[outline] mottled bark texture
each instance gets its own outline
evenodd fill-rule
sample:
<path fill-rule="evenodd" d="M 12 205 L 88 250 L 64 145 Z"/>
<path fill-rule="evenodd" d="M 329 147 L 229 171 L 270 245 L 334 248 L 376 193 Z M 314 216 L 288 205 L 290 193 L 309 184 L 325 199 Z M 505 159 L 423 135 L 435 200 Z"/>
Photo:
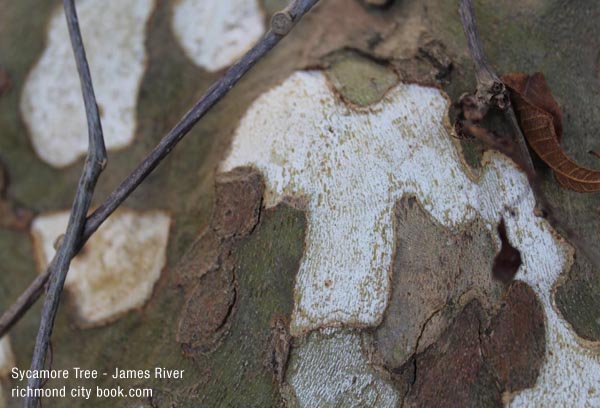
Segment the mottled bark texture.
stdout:
<path fill-rule="evenodd" d="M 200 406 L 263 407 L 299 404 L 289 387 L 290 369 L 285 358 L 302 349 L 302 339 L 287 339 L 286 328 L 293 310 L 295 277 L 303 254 L 306 226 L 305 213 L 290 204 L 261 209 L 262 179 L 250 169 L 216 179 L 218 165 L 228 150 L 235 129 L 251 101 L 299 69 L 314 67 L 324 69 L 337 93 L 354 106 L 376 103 L 399 79 L 440 86 L 453 101 L 474 87 L 472 62 L 468 54 L 455 1 L 419 0 L 396 1 L 383 8 L 357 0 L 328 0 L 319 5 L 276 50 L 257 65 L 202 121 L 128 200 L 127 206 L 137 210 L 164 209 L 172 215 L 167 265 L 148 305 L 102 328 L 76 329 L 61 306 L 52 339 L 54 368 L 88 367 L 111 372 L 115 366 L 134 369 L 160 366 L 187 370 L 183 380 L 134 381 L 99 378 L 97 386 L 147 386 L 156 390 L 152 400 L 47 400 L 47 407 L 135 407 Z M 360 352 L 370 357 L 369 375 L 392 383 L 406 406 L 475 406 L 499 406 L 509 393 L 533 386 L 545 356 L 544 316 L 530 288 L 520 281 L 504 286 L 491 280 L 491 263 L 498 247 L 494 231 L 476 222 L 456 232 L 437 226 L 416 203 L 407 198 L 397 205 L 395 226 L 396 253 L 392 267 L 392 291 L 388 308 L 380 327 L 352 331 L 366 339 Z M 543 72 L 564 113 L 563 145 L 570 157 L 591 168 L 597 163 L 586 151 L 599 150 L 600 62 L 600 2 L 572 5 L 559 0 L 530 0 L 518 3 L 484 0 L 475 3 L 480 33 L 489 61 L 498 72 Z M 35 155 L 19 111 L 19 100 L 27 75 L 45 48 L 47 22 L 58 1 L 0 0 L 0 161 L 4 170 L 0 201 L 0 309 L 4 311 L 37 274 L 27 226 L 32 214 L 67 209 L 70 204 L 83 160 L 61 170 L 48 166 Z M 146 29 L 147 66 L 138 96 L 135 143 L 123 149 L 109 152 L 110 166 L 98 184 L 93 205 L 109 194 L 218 76 L 197 67 L 186 57 L 169 27 L 173 2 L 158 1 Z M 596 353 L 600 338 L 600 275 L 575 253 L 574 263 L 554 285 L 555 305 L 589 353 Z M 533 157 L 549 199 L 564 210 L 572 227 L 597 248 L 599 194 L 584 195 L 560 189 L 545 165 Z M 37 304 L 9 334 L 18 366 L 27 368 L 41 311 Z M 482 145 L 461 141 L 463 158 L 474 173 L 479 173 Z M 264 0 L 265 19 L 282 7 L 284 0 Z M 3 397 L 11 408 L 21 403 L 6 397 L 12 382 L 2 379 Z M 79 385 L 75 380 L 51 381 L 48 386 Z M 359 390 L 349 398 L 361 407 Z"/>
<path fill-rule="evenodd" d="M 397 373 L 410 373 L 405 400 L 405 406 L 414 407 L 443 406 L 460 407 L 503 407 L 503 393 L 510 393 L 534 386 L 544 358 L 545 348 L 543 311 L 531 289 L 523 282 L 516 281 L 507 288 L 499 311 L 489 321 L 478 300 L 470 301 L 434 344 L 423 352 L 412 357 L 404 368 L 395 369 Z M 406 375 L 400 379 L 407 381 Z"/>
<path fill-rule="evenodd" d="M 177 335 L 177 339 L 186 354 L 192 355 L 213 350 L 228 332 L 232 315 L 235 311 L 238 290 L 234 272 L 235 265 L 232 259 L 232 249 L 237 239 L 248 236 L 258 223 L 264 189 L 264 184 L 259 173 L 249 168 L 239 168 L 228 173 L 220 174 L 216 179 L 216 193 L 214 211 L 210 227 L 199 239 L 200 243 L 208 242 L 208 245 L 200 245 L 200 250 L 193 246 L 188 254 L 184 258 L 181 277 L 187 300 L 181 314 Z"/>
<path fill-rule="evenodd" d="M 396 252 L 393 264 L 393 293 L 383 322 L 373 333 L 375 355 L 381 365 L 391 372 L 400 390 L 405 392 L 405 405 L 422 407 L 445 405 L 460 407 L 502 406 L 502 393 L 520 390 L 534 385 L 545 356 L 544 314 L 534 292 L 527 284 L 517 281 L 505 287 L 491 279 L 491 268 L 494 252 L 490 232 L 478 221 L 458 233 L 454 233 L 438 225 L 424 212 L 412 197 L 400 201 L 396 211 Z"/>

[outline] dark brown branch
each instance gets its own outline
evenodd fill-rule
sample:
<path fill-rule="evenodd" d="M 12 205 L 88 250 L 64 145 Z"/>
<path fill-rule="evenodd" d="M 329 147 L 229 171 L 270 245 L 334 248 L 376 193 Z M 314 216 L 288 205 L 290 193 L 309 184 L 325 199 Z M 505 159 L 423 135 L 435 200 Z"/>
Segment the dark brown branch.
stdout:
<path fill-rule="evenodd" d="M 76 253 L 99 227 L 158 165 L 201 118 L 221 99 L 226 95 L 229 91 L 250 68 L 276 45 L 293 27 L 319 0 L 294 0 L 286 9 L 275 14 L 271 23 L 272 28 L 260 41 L 235 64 L 215 83 L 208 90 L 138 166 L 88 218 Z M 0 337 L 6 333 L 27 311 L 40 295 L 51 271 L 49 267 L 36 279 L 30 285 L 10 308 L 0 317 Z"/>
<path fill-rule="evenodd" d="M 64 8 L 69 33 L 80 79 L 88 126 L 89 141 L 88 154 L 75 196 L 66 232 L 55 257 L 51 263 L 53 266 L 46 297 L 44 302 L 40 324 L 35 344 L 31 365 L 32 373 L 44 368 L 45 359 L 62 291 L 71 260 L 80 246 L 88 212 L 96 183 L 106 164 L 107 160 L 102 130 L 91 78 L 79 27 L 74 0 L 64 0 Z M 29 394 L 25 399 L 24 408 L 37 408 L 39 398 Z M 27 381 L 29 389 L 39 389 L 42 385 L 42 380 L 38 378 L 32 378 Z"/>
<path fill-rule="evenodd" d="M 479 36 L 474 15 L 472 0 L 461 0 L 459 12 L 470 52 L 476 68 L 477 89 L 476 94 L 476 102 L 479 106 L 470 109 L 480 112 L 486 112 L 491 108 L 499 108 L 504 114 L 510 126 L 513 138 L 509 141 L 503 140 L 485 135 L 485 133 L 477 130 L 471 133 L 481 139 L 493 148 L 498 150 L 510 157 L 525 173 L 535 198 L 537 212 L 547 220 L 551 226 L 566 238 L 575 248 L 580 253 L 593 263 L 596 268 L 600 268 L 600 254 L 586 243 L 563 219 L 558 210 L 548 200 L 541 186 L 541 181 L 535 169 L 524 137 L 511 104 L 507 89 L 487 62 Z M 510 148 L 506 148 L 507 142 L 511 144 Z"/>

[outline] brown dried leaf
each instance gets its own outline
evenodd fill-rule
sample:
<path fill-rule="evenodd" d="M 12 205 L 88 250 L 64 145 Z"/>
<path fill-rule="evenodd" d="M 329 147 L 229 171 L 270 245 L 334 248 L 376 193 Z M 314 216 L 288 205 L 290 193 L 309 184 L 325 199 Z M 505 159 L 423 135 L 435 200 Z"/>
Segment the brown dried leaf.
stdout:
<path fill-rule="evenodd" d="M 556 179 L 563 187 L 580 192 L 593 192 L 600 191 L 600 170 L 591 169 L 579 165 L 568 157 L 560 145 L 560 139 L 562 135 L 562 113 L 560 107 L 553 98 L 543 75 L 539 73 L 530 76 L 522 73 L 510 73 L 502 76 L 502 80 L 511 91 L 511 99 L 517 112 L 522 130 L 529 144 L 539 156 L 555 173 Z"/>

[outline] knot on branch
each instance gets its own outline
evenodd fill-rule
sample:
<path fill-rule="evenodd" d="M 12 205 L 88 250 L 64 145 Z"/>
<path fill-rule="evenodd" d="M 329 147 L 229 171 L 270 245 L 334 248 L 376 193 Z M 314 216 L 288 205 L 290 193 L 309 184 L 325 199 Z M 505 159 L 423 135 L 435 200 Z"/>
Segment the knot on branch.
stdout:
<path fill-rule="evenodd" d="M 488 82 L 479 82 L 478 85 L 476 95 L 483 105 L 490 107 L 495 107 L 503 111 L 507 109 L 510 105 L 510 99 L 505 85 L 499 78 Z"/>
<path fill-rule="evenodd" d="M 276 12 L 273 16 L 271 20 L 271 29 L 275 34 L 283 36 L 289 33 L 292 28 L 294 24 L 292 16 L 286 10 L 282 11 Z"/>

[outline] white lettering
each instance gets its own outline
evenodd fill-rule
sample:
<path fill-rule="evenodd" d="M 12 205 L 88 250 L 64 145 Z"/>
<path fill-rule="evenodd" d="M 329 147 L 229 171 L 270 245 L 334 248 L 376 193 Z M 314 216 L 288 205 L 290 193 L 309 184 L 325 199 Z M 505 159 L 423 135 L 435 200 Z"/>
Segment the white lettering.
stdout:
<path fill-rule="evenodd" d="M 155 370 L 155 378 L 164 378 L 181 379 L 183 378 L 183 374 L 185 370 L 170 370 L 166 368 L 156 367 Z"/>
<path fill-rule="evenodd" d="M 98 377 L 98 373 L 97 370 L 94 370 L 82 369 L 78 367 L 74 367 L 75 374 L 75 378 L 80 379 L 94 379 Z"/>

